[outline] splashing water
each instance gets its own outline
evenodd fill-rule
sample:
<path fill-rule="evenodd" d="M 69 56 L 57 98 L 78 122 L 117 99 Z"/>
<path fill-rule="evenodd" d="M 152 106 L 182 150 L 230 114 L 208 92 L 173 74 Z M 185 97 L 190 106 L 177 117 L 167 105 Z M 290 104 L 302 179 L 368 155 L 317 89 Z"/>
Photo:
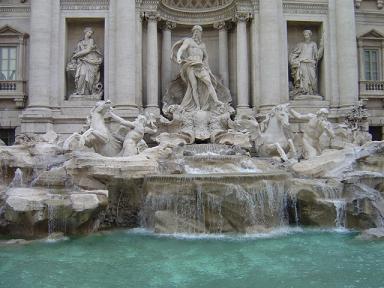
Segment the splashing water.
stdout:
<path fill-rule="evenodd" d="M 335 207 L 336 211 L 336 216 L 335 223 L 337 228 L 345 228 L 346 226 L 346 201 L 344 200 L 335 200 L 333 201 L 332 201 Z"/>
<path fill-rule="evenodd" d="M 13 179 L 9 186 L 12 187 L 16 188 L 17 187 L 23 187 L 24 185 L 23 177 L 23 173 L 21 169 L 19 168 L 17 168 L 15 172 L 15 174 Z"/>

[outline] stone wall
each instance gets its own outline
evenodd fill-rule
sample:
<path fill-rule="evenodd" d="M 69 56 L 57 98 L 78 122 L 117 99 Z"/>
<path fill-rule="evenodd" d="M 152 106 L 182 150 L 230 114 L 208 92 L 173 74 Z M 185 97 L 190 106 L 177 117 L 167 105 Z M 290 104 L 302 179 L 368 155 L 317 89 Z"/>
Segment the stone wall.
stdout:
<path fill-rule="evenodd" d="M 383 12 L 376 1 L 355 1 L 361 5 L 354 11 L 353 0 L 340 1 L 330 0 L 313 1 L 267 0 L 230 1 L 216 9 L 204 7 L 186 12 L 183 7 L 170 8 L 168 2 L 141 0 L 135 2 L 98 0 L 76 1 L 59 0 L 49 1 L 49 5 L 44 5 L 45 0 L 36 0 L 32 2 L 8 1 L 0 3 L 0 25 L 8 25 L 31 36 L 27 46 L 27 62 L 25 66 L 27 84 L 25 91 L 28 96 L 27 109 L 6 109 L 6 101 L 0 96 L 1 115 L 0 122 L 1 127 L 17 127 L 17 131 L 44 133 L 49 125 L 65 137 L 81 127 L 94 101 L 65 101 L 74 84 L 67 83 L 65 70 L 68 54 L 79 39 L 83 26 L 95 26 L 95 40 L 104 53 L 104 98 L 112 100 L 123 117 L 133 118 L 142 108 L 158 113 L 160 109 L 161 98 L 165 90 L 163 65 L 168 52 L 163 54 L 164 34 L 162 25 L 168 21 L 177 26 L 171 30 L 171 45 L 177 40 L 190 35 L 191 25 L 202 24 L 204 29 L 203 40 L 207 44 L 212 72 L 218 75 L 223 74 L 233 97 L 233 105 L 240 113 L 265 113 L 273 105 L 289 101 L 288 60 L 289 52 L 295 44 L 301 40 L 300 30 L 305 27 L 314 30 L 313 40 L 318 43 L 323 30 L 325 35 L 325 55 L 319 64 L 320 93 L 324 100 L 293 101 L 291 105 L 301 112 L 313 112 L 322 107 L 331 109 L 330 117 L 341 122 L 344 114 L 358 99 L 357 61 L 359 57 L 354 48 L 355 38 L 374 29 L 384 34 Z M 384 92 L 367 104 L 371 109 L 371 124 L 382 125 L 384 118 L 381 98 Z M 149 16 L 156 27 L 157 37 L 148 36 Z M 220 37 L 219 23 L 227 23 L 226 40 Z M 157 59 L 152 66 L 147 64 L 149 47 L 158 47 L 149 53 Z M 178 70 L 177 65 L 171 63 L 170 78 L 174 78 Z M 33 41 L 41 38 L 38 29 L 43 24 L 45 41 Z M 31 49 L 35 51 L 46 51 L 37 57 L 29 54 Z M 223 68 L 222 55 L 227 55 L 227 68 Z M 223 48 L 219 43 L 226 43 L 227 49 Z M 34 13 L 31 9 L 41 9 Z M 356 25 L 356 33 L 352 29 Z"/>

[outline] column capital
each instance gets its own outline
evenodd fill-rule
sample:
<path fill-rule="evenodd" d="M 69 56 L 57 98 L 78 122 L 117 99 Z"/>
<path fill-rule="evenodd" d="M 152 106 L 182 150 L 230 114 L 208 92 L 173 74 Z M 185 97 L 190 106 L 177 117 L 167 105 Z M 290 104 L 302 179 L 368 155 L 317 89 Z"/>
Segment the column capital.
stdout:
<path fill-rule="evenodd" d="M 167 30 L 172 31 L 177 26 L 175 22 L 168 21 L 164 21 L 161 26 L 162 31 L 163 30 Z"/>
<path fill-rule="evenodd" d="M 144 20 L 145 16 L 144 12 L 142 12 L 138 10 L 136 10 L 137 19 L 141 24 Z"/>
<path fill-rule="evenodd" d="M 216 29 L 220 31 L 221 30 L 230 30 L 232 26 L 231 23 L 223 21 L 219 21 L 221 22 L 217 22 L 213 24 L 214 29 Z"/>
<path fill-rule="evenodd" d="M 149 22 L 157 22 L 161 20 L 160 14 L 158 12 L 154 11 L 150 11 L 148 12 L 144 12 L 143 15 L 144 15 L 143 17 Z"/>
<path fill-rule="evenodd" d="M 232 22 L 246 22 L 253 18 L 253 14 L 248 12 L 236 12 L 232 20 L 234 21 Z"/>

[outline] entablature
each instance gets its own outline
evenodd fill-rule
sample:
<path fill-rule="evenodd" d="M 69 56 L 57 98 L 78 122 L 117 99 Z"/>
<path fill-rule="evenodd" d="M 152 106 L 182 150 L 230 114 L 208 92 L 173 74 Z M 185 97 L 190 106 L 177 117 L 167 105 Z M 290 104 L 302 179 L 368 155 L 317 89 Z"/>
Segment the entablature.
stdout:
<path fill-rule="evenodd" d="M 109 0 L 60 0 L 60 4 L 61 10 L 108 10 L 109 8 Z"/>

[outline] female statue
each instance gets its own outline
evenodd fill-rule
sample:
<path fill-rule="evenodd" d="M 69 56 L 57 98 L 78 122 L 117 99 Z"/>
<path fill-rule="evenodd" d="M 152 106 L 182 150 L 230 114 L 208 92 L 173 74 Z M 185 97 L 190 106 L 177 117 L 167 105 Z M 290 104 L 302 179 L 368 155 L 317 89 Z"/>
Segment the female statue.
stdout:
<path fill-rule="evenodd" d="M 76 88 L 75 95 L 89 95 L 96 96 L 93 98 L 100 99 L 103 93 L 102 89 L 102 85 L 100 81 L 100 69 L 103 59 L 102 54 L 98 50 L 94 40 L 92 36 L 94 33 L 93 28 L 87 27 L 84 31 L 84 39 L 78 42 L 76 49 L 73 54 L 71 61 L 68 65 L 67 70 L 75 70 L 75 82 Z"/>

